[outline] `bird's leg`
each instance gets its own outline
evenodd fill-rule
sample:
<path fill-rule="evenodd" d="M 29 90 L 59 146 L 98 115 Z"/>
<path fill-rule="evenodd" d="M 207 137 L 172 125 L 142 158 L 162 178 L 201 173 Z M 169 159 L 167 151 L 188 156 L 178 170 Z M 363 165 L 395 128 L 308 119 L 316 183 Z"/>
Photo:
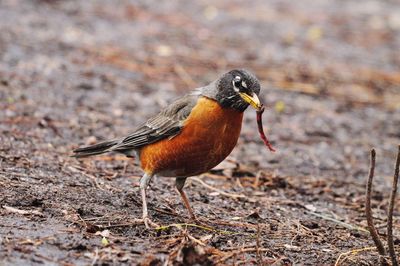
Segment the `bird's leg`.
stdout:
<path fill-rule="evenodd" d="M 176 187 L 182 198 L 184 204 L 189 213 L 190 217 L 192 220 L 196 220 L 196 218 L 190 206 L 189 201 L 184 191 L 183 190 L 184 185 L 187 178 L 185 177 L 179 177 L 177 178 L 176 179 Z"/>
<path fill-rule="evenodd" d="M 153 227 L 158 227 L 158 225 L 153 222 L 148 218 L 148 214 L 146 196 L 146 188 L 148 187 L 149 183 L 153 176 L 154 175 L 152 175 L 145 173 L 141 179 L 140 180 L 140 188 L 142 199 L 142 206 L 143 216 L 142 216 L 144 224 L 145 224 L 146 228 L 150 228 L 149 224 Z"/>

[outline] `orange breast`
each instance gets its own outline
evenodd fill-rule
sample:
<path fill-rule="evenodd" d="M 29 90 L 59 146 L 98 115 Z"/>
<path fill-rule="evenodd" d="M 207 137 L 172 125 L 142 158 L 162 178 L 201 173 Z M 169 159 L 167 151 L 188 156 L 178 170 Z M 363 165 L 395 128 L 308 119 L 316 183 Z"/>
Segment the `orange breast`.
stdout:
<path fill-rule="evenodd" d="M 228 156 L 235 146 L 239 137 L 243 118 L 243 113 L 229 108 L 223 108 L 215 101 L 201 96 L 187 119 L 181 132 L 176 136 L 171 139 L 164 139 L 155 143 L 143 147 L 140 151 L 140 160 L 142 168 L 146 173 L 167 176 L 182 177 L 196 175 L 205 172 L 209 170 L 218 164 Z"/>

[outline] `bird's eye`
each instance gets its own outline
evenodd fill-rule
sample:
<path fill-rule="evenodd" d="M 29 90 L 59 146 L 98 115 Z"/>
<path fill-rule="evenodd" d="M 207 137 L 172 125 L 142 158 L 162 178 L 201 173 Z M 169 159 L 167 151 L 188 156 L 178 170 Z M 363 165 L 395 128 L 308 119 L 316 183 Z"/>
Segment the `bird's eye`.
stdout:
<path fill-rule="evenodd" d="M 235 76 L 234 81 L 234 85 L 238 88 L 240 88 L 242 80 L 240 76 Z"/>

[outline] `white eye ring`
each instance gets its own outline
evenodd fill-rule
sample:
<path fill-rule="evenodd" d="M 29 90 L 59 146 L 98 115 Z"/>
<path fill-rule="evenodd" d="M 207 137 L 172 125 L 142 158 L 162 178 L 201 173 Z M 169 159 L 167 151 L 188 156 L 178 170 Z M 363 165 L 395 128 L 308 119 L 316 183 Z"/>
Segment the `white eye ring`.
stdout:
<path fill-rule="evenodd" d="M 235 76 L 232 82 L 233 86 L 233 89 L 237 92 L 239 92 L 239 88 L 236 87 L 236 83 L 241 81 L 241 77 L 239 76 Z"/>
<path fill-rule="evenodd" d="M 241 83 L 242 87 L 247 88 L 247 83 L 246 85 L 245 81 L 242 81 Z"/>

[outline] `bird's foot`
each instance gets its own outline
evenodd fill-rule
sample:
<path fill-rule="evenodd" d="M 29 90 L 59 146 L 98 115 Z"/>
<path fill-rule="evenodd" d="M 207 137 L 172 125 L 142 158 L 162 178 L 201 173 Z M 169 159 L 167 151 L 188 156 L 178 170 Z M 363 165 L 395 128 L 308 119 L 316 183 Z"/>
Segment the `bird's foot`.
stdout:
<path fill-rule="evenodd" d="M 142 219 L 144 224 L 146 225 L 144 226 L 148 229 L 156 228 L 160 227 L 157 223 L 153 222 L 148 216 L 144 216 Z"/>

